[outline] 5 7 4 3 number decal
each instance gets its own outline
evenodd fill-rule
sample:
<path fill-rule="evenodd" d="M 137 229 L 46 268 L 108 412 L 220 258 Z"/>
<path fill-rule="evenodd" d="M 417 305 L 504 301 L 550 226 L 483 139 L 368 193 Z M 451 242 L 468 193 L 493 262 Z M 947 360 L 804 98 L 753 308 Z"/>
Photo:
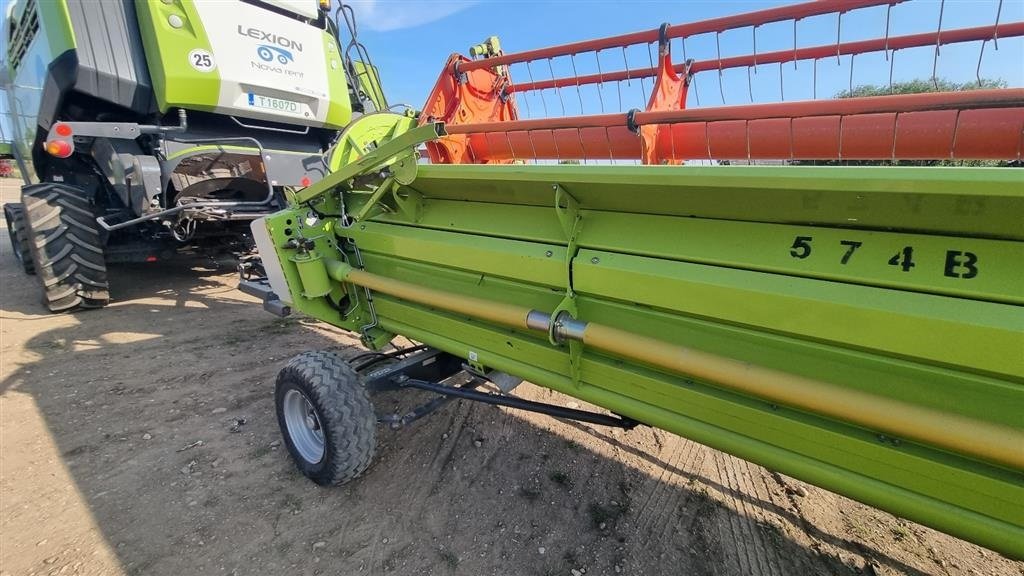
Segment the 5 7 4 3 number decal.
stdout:
<path fill-rule="evenodd" d="M 975 253 L 961 250 L 946 250 L 944 257 L 943 276 L 960 279 L 971 279 L 979 276 L 979 258 Z M 915 261 L 915 248 L 911 245 L 907 245 L 898 250 L 888 259 L 887 264 L 894 267 L 903 272 L 911 272 L 918 265 Z M 791 244 L 789 252 L 792 258 L 803 260 L 809 258 L 814 251 L 813 236 L 796 236 Z M 839 245 L 843 250 L 839 261 L 840 265 L 848 265 L 854 258 L 858 250 L 865 244 L 861 241 L 849 240 L 840 240 Z"/>

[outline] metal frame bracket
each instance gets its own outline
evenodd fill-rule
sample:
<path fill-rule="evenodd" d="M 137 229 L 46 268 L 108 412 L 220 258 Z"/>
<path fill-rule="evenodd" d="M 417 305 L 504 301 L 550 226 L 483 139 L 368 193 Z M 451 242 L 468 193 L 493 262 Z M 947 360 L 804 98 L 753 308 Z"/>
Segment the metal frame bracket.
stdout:
<path fill-rule="evenodd" d="M 392 196 L 400 213 L 413 222 L 419 222 L 423 209 L 423 194 L 413 188 L 396 184 L 392 189 Z"/>
<path fill-rule="evenodd" d="M 560 319 L 566 315 L 574 320 L 578 315 L 572 279 L 572 265 L 578 251 L 577 239 L 582 227 L 582 219 L 579 202 L 559 184 L 555 183 L 552 187 L 554 191 L 554 205 L 556 213 L 567 239 L 566 262 L 566 295 L 550 316 L 556 320 L 549 325 L 548 336 L 551 345 L 560 346 L 564 342 L 557 335 Z M 580 367 L 582 355 L 582 342 L 569 340 L 569 370 L 573 384 L 579 387 L 581 380 Z"/>
<path fill-rule="evenodd" d="M 366 219 L 371 212 L 380 202 L 388 192 L 390 192 L 397 187 L 395 181 L 394 177 L 389 176 L 378 186 L 369 199 L 359 210 L 353 217 L 353 221 L 361 221 Z"/>
<path fill-rule="evenodd" d="M 630 430 L 638 425 L 637 421 L 622 416 L 605 414 L 523 399 L 507 393 L 522 380 L 502 373 L 497 373 L 499 380 L 504 379 L 508 385 L 507 389 L 474 368 L 467 371 L 465 365 L 460 363 L 459 358 L 436 349 L 423 346 L 387 354 L 374 354 L 376 358 L 355 367 L 362 376 L 364 387 L 372 392 L 409 389 L 417 389 L 435 393 L 437 397 L 407 412 L 378 414 L 378 421 L 396 430 L 432 413 L 452 400 L 462 399 L 548 415 L 553 417 Z M 494 384 L 502 393 L 475 390 L 487 382 Z M 463 383 L 441 383 L 457 377 L 460 373 L 468 378 Z M 380 362 L 382 367 L 374 368 Z M 390 364 L 383 362 L 392 359 Z"/>
<path fill-rule="evenodd" d="M 425 124 L 398 135 L 369 152 L 354 162 L 345 166 L 309 187 L 295 194 L 295 202 L 301 204 L 305 203 L 359 175 L 367 173 L 378 168 L 394 158 L 412 149 L 425 142 L 433 140 L 446 135 L 445 125 L 439 121 Z"/>

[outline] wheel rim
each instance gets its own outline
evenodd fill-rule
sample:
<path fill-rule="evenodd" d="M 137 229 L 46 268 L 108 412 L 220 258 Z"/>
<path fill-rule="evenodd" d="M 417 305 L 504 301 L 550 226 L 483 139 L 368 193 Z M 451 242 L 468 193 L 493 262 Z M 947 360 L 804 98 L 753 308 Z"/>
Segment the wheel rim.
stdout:
<path fill-rule="evenodd" d="M 321 421 L 314 406 L 302 392 L 291 388 L 286 392 L 283 402 L 283 411 L 288 435 L 294 448 L 304 460 L 314 464 L 319 463 L 323 458 L 325 451 L 325 443 Z"/>

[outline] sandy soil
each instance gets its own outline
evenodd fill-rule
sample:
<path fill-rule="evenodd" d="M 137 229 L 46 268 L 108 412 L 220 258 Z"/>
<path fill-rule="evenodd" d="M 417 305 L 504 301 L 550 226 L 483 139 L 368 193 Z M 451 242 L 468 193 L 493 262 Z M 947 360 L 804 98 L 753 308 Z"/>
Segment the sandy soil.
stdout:
<path fill-rule="evenodd" d="M 238 291 L 231 271 L 169 264 L 116 268 L 112 273 L 114 303 L 105 310 L 75 315 L 48 315 L 39 303 L 34 279 L 20 273 L 4 236 L 0 272 L 0 567 L 2 575 L 381 574 L 557 575 L 646 574 L 726 575 L 855 574 L 1024 574 L 1024 565 L 661 431 L 644 428 L 622 433 L 468 402 L 455 403 L 401 431 L 381 430 L 377 461 L 365 476 L 342 488 L 320 489 L 296 472 L 281 444 L 271 400 L 273 379 L 288 357 L 308 349 L 333 348 L 351 356 L 360 352 L 356 340 L 339 331 L 304 319 L 276 319 Z M 516 391 L 527 398 L 566 403 L 573 400 L 527 384 Z M 16 187 L 8 180 L 2 197 L 15 199 Z"/>

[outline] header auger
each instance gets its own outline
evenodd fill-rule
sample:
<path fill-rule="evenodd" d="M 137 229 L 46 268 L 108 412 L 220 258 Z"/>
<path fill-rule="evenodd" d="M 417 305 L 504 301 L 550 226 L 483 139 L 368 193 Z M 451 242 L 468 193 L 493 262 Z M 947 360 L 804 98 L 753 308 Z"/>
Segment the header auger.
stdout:
<path fill-rule="evenodd" d="M 351 365 L 330 354 L 303 354 L 282 371 L 277 386 L 279 423 L 293 458 L 308 477 L 325 484 L 345 482 L 364 471 L 371 460 L 377 422 L 403 427 L 456 396 L 617 427 L 656 426 L 1007 554 L 1024 559 L 1024 172 L 1011 167 L 820 166 L 692 166 L 687 160 L 999 160 L 1019 164 L 1024 133 L 1024 92 L 1021 88 L 690 107 L 694 83 L 723 70 L 883 52 L 890 62 L 902 49 L 970 42 L 983 46 L 1024 34 L 1024 22 L 996 22 L 983 28 L 932 31 L 820 46 L 795 45 L 789 50 L 702 60 L 675 57 L 672 43 L 734 29 L 760 26 L 832 15 L 838 23 L 852 10 L 879 10 L 894 19 L 902 2 L 813 2 L 520 53 L 503 53 L 495 38 L 472 48 L 473 57 L 451 56 L 420 115 L 385 113 L 362 115 L 344 130 L 326 178 L 289 194 L 287 209 L 253 223 L 268 280 L 242 282 L 275 313 L 299 312 L 359 334 L 376 355 Z M 437 392 L 441 397 L 406 414 L 374 414 L 367 391 L 410 388 Z M 522 379 L 586 400 L 612 413 L 597 414 L 520 400 L 508 394 Z M 610 68 L 604 55 L 651 46 L 651 65 Z M 602 69 L 560 77 L 551 61 L 560 58 L 575 68 L 586 54 Z M 383 352 L 397 334 L 423 344 L 411 349 Z M 646 105 L 634 108 L 617 94 L 639 87 Z M 424 144 L 430 163 L 417 156 Z"/>

